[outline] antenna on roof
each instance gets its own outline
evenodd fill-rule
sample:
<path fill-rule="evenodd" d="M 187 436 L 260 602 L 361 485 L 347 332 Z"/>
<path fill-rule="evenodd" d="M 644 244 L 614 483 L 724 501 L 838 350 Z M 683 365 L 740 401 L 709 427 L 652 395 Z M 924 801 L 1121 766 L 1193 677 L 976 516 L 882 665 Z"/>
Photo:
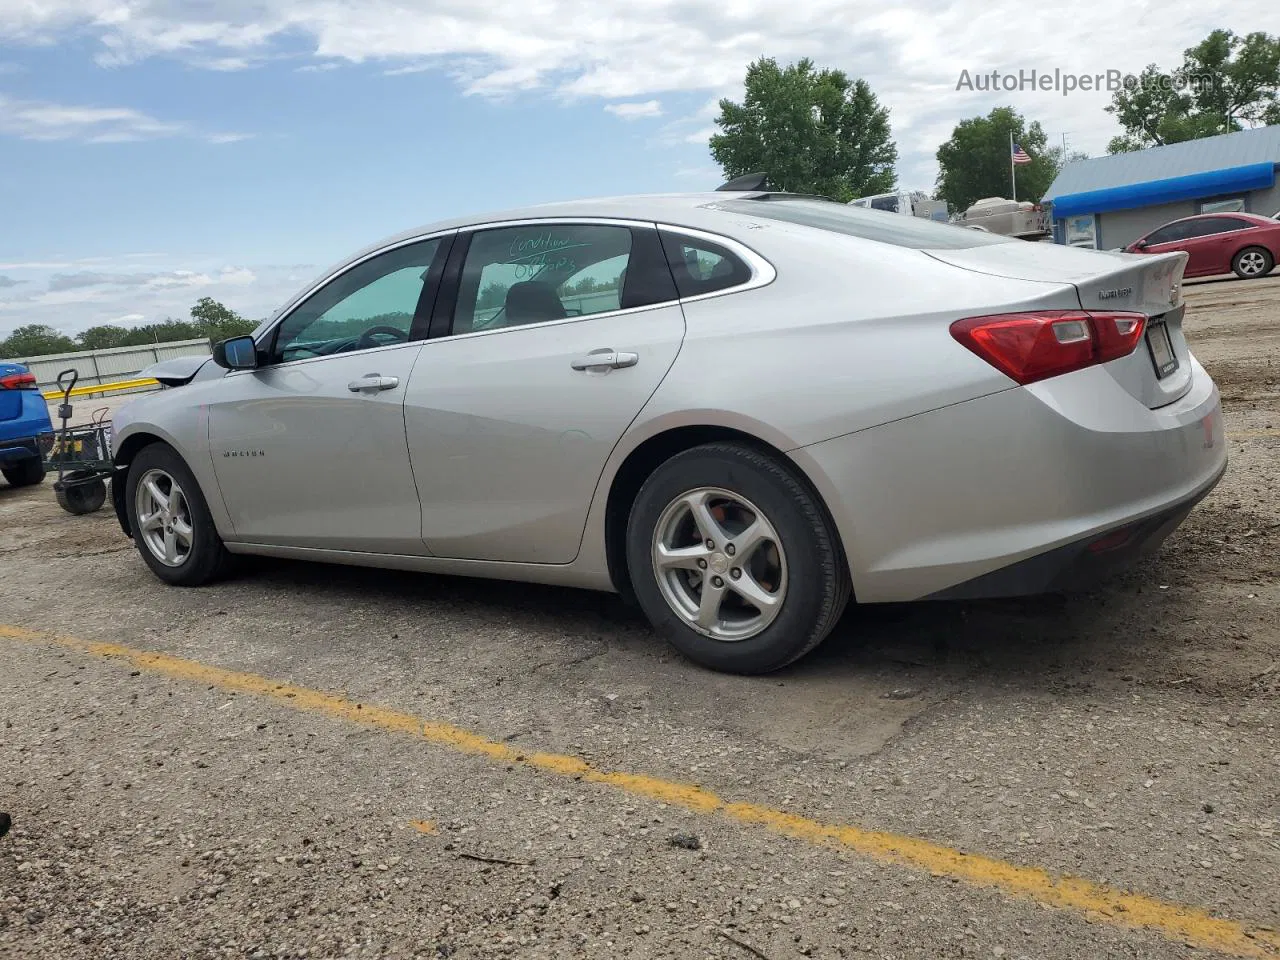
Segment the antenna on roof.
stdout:
<path fill-rule="evenodd" d="M 745 191 L 757 191 L 766 189 L 768 175 L 764 172 L 753 172 L 733 179 L 716 188 L 717 192 L 724 191 L 728 192 Z"/>

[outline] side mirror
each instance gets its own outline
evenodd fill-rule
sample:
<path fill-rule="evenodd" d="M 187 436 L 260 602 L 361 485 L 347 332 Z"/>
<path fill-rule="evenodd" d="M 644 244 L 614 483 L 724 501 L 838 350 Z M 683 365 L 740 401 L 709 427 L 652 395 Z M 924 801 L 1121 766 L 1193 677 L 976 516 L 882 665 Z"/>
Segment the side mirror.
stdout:
<path fill-rule="evenodd" d="M 241 336 L 227 339 L 218 343 L 213 347 L 212 356 L 215 363 L 222 367 L 233 370 L 255 369 L 258 365 L 256 344 L 252 336 Z"/>

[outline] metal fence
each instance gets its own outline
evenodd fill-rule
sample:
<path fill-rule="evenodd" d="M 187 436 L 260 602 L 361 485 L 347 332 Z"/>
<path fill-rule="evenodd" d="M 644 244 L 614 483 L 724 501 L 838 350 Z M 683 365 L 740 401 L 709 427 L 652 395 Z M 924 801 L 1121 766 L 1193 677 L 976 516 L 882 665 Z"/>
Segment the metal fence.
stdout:
<path fill-rule="evenodd" d="M 12 359 L 27 366 L 36 377 L 41 390 L 55 386 L 58 373 L 74 367 L 79 375 L 79 385 L 95 385 L 132 379 L 143 369 L 159 361 L 185 356 L 207 356 L 211 354 L 211 344 L 207 338 L 179 341 Z"/>

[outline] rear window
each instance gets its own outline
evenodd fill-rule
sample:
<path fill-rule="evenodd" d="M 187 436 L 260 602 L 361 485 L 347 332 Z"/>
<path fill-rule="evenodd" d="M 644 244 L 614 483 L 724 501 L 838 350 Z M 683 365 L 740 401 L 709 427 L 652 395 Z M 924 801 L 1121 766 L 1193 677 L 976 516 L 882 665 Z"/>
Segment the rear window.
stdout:
<path fill-rule="evenodd" d="M 828 201 L 801 199 L 736 199 L 712 202 L 708 207 L 760 218 L 786 222 L 913 249 L 963 249 L 1017 241 L 1007 237 L 916 217 L 889 213 Z"/>

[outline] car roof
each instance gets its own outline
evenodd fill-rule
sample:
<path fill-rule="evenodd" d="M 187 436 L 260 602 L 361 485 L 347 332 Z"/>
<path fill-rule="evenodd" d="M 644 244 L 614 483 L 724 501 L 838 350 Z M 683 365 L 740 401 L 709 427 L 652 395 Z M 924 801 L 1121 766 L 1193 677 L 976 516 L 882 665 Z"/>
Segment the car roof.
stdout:
<path fill-rule="evenodd" d="M 1268 223 L 1271 218 L 1243 211 L 1220 211 L 1215 212 L 1199 214 L 1182 218 L 1169 223 L 1173 223 L 1193 220 L 1216 219 L 1227 217 L 1245 220 L 1261 224 Z"/>
<path fill-rule="evenodd" d="M 1170 226 L 1181 223 L 1226 218 L 1243 219 L 1255 226 L 1274 226 L 1278 223 L 1276 219 L 1242 211 L 1221 211 L 1216 212 L 1192 215 L 1168 221 L 1148 230 L 1143 236 L 1149 236 Z"/>
<path fill-rule="evenodd" d="M 691 220 L 699 222 L 714 222 L 716 216 L 700 209 L 706 203 L 738 197 L 758 196 L 764 191 L 748 191 L 728 193 L 708 191 L 695 193 L 669 193 L 596 197 L 552 202 L 476 213 L 432 222 L 410 230 L 403 231 L 372 245 L 373 249 L 427 233 L 504 221 L 541 218 L 574 217 L 612 218 L 645 221 L 672 219 L 676 222 Z"/>

